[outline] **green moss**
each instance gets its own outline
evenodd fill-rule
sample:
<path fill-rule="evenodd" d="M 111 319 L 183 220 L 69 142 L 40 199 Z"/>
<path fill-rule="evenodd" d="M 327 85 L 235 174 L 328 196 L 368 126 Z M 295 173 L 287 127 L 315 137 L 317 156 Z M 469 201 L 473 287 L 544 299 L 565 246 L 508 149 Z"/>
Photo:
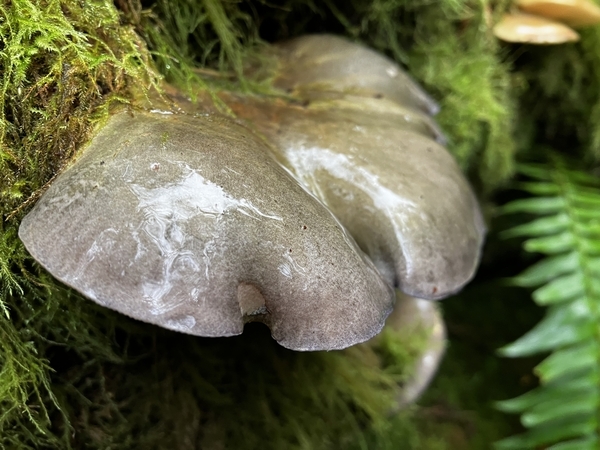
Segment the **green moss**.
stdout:
<path fill-rule="evenodd" d="M 84 317 L 54 323 L 50 329 L 47 325 L 49 318 L 62 308 L 60 289 L 33 265 L 17 237 L 19 219 L 45 186 L 68 162 L 112 101 L 120 100 L 130 78 L 148 85 L 157 80 L 147 64 L 149 58 L 143 43 L 130 27 L 122 25 L 112 2 L 100 1 L 81 3 L 66 1 L 43 1 L 13 0 L 0 6 L 0 110 L 0 211 L 2 218 L 0 245 L 0 335 L 0 443 L 7 448 L 18 448 L 40 442 L 53 446 L 59 438 L 48 433 L 50 422 L 49 411 L 56 406 L 50 379 L 50 367 L 45 350 L 53 332 L 76 336 Z"/>
<path fill-rule="evenodd" d="M 250 327 L 241 337 L 222 339 L 205 339 L 178 334 L 133 321 L 95 306 L 86 300 L 64 293 L 70 309 L 62 311 L 46 311 L 37 318 L 38 326 L 45 333 L 43 351 L 56 371 L 52 376 L 52 390 L 56 396 L 54 405 L 41 395 L 39 405 L 48 404 L 48 420 L 42 422 L 44 434 L 27 439 L 23 429 L 4 427 L 2 434 L 6 443 L 30 444 L 44 442 L 43 448 L 111 448 L 120 449 L 149 448 L 201 448 L 205 445 L 222 445 L 226 448 L 308 449 L 343 448 L 365 441 L 364 430 L 372 426 L 381 426 L 399 388 L 397 383 L 407 376 L 395 367 L 380 370 L 383 354 L 402 345 L 389 336 L 374 349 L 368 346 L 358 346 L 342 352 L 296 353 L 277 346 L 263 326 Z M 64 322 L 77 319 L 91 321 L 69 326 Z"/>
<path fill-rule="evenodd" d="M 409 65 L 433 95 L 440 99 L 441 111 L 437 119 L 449 138 L 448 148 L 455 156 L 462 167 L 480 187 L 488 191 L 497 188 L 507 181 L 513 173 L 516 149 L 513 136 L 516 104 L 512 96 L 508 66 L 501 61 L 498 45 L 491 32 L 491 19 L 486 2 L 469 7 L 458 2 L 446 2 L 446 8 L 432 7 L 423 10 L 418 16 L 415 37 L 415 45 L 411 51 Z"/>
<path fill-rule="evenodd" d="M 248 13 L 241 10 L 236 2 L 225 2 L 217 0 L 158 0 L 149 8 L 136 16 L 138 30 L 148 43 L 157 66 L 169 82 L 177 86 L 194 99 L 199 89 L 218 89 L 224 87 L 245 90 L 262 90 L 244 77 L 244 61 L 260 43 L 253 18 Z M 242 85 L 235 85 L 239 81 Z"/>
<path fill-rule="evenodd" d="M 119 16 L 111 2 L 96 1 L 81 5 L 76 2 L 58 0 L 39 2 L 15 0 L 0 6 L 0 73 L 4 74 L 0 82 L 0 199 L 5 217 L 53 177 L 64 165 L 87 136 L 93 124 L 94 114 L 112 99 L 118 99 L 130 77 L 149 84 L 154 78 L 148 67 L 148 56 L 143 43 L 131 28 L 120 24 Z"/>
<path fill-rule="evenodd" d="M 515 54 L 515 82 L 523 85 L 523 95 L 520 100 L 520 120 L 529 128 L 528 139 L 521 145 L 530 158 L 542 159 L 543 155 L 537 154 L 536 149 L 542 144 L 558 148 L 570 155 L 585 159 L 589 162 L 597 162 L 600 157 L 600 60 L 597 49 L 600 44 L 600 32 L 597 27 L 580 30 L 581 38 L 580 43 L 549 47 L 532 47 L 521 49 L 510 48 Z"/>

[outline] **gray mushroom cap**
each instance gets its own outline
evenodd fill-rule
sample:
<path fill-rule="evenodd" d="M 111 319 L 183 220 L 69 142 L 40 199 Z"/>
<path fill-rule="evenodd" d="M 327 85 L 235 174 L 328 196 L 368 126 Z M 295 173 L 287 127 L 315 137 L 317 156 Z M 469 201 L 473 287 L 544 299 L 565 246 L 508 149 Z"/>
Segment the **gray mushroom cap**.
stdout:
<path fill-rule="evenodd" d="M 296 350 L 340 349 L 369 339 L 380 331 L 394 301 L 392 291 L 333 215 L 272 159 L 263 143 L 245 128 L 217 115 L 195 116 L 158 113 L 121 113 L 113 116 L 70 168 L 60 174 L 22 223 L 18 234 L 33 257 L 54 276 L 96 302 L 140 320 L 190 334 L 205 336 L 228 336 L 242 333 L 244 322 L 259 320 L 269 326 L 273 336 L 281 345 Z"/>
<path fill-rule="evenodd" d="M 225 98 L 239 117 L 247 118 L 274 146 L 280 159 L 300 181 L 331 210 L 370 257 L 386 280 L 408 294 L 419 298 L 439 299 L 458 291 L 472 278 L 477 266 L 485 232 L 482 216 L 476 199 L 453 157 L 435 140 L 436 133 L 425 120 L 406 120 L 401 107 L 384 99 L 376 108 L 359 99 L 346 98 L 345 102 L 358 102 L 359 107 L 350 107 L 339 101 L 317 101 L 305 106 L 267 100 Z"/>
<path fill-rule="evenodd" d="M 299 92 L 310 97 L 329 91 L 387 98 L 406 107 L 417 109 L 429 114 L 436 114 L 439 108 L 435 101 L 395 62 L 383 55 L 371 49 L 338 36 L 323 34 L 303 36 L 278 44 L 279 69 L 273 84 L 283 89 Z"/>
<path fill-rule="evenodd" d="M 446 139 L 430 115 L 437 110 L 437 105 L 397 64 L 374 51 L 336 36 L 326 35 L 309 35 L 278 45 L 278 69 L 275 84 L 293 91 L 296 96 L 308 101 L 300 102 L 222 95 L 238 115 L 258 130 L 273 146 L 280 162 L 334 213 L 373 261 L 388 283 L 415 297 L 430 299 L 440 299 L 458 291 L 472 278 L 478 264 L 485 228 L 476 198 L 455 161 L 442 145 Z"/>

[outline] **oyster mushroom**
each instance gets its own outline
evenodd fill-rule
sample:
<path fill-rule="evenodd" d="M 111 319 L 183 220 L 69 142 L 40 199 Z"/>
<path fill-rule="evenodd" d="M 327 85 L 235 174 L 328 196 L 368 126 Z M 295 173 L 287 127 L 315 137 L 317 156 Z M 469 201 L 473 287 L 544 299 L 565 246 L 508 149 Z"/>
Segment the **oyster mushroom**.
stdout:
<path fill-rule="evenodd" d="M 240 334 L 246 321 L 260 321 L 268 325 L 273 336 L 281 345 L 296 350 L 340 349 L 367 340 L 381 330 L 394 302 L 392 291 L 333 215 L 272 159 L 263 143 L 246 129 L 219 115 L 192 116 L 157 112 L 123 112 L 113 116 L 74 163 L 57 178 L 20 225 L 19 235 L 32 256 L 56 278 L 98 303 L 132 317 L 178 331 L 203 336 L 226 336 Z"/>
<path fill-rule="evenodd" d="M 494 35 L 500 39 L 508 42 L 534 44 L 559 44 L 578 41 L 580 38 L 579 34 L 564 24 L 545 18 L 532 15 L 531 14 L 506 14 L 493 28 Z"/>
<path fill-rule="evenodd" d="M 22 223 L 18 233 L 33 257 L 56 277 L 98 303 L 143 321 L 200 336 L 226 336 L 242 333 L 244 322 L 259 321 L 268 325 L 274 338 L 285 347 L 297 350 L 335 350 L 368 340 L 381 330 L 394 302 L 392 285 L 416 297 L 438 299 L 457 291 L 473 276 L 484 234 L 483 222 L 474 196 L 452 157 L 439 143 L 444 138 L 429 114 L 436 106 L 422 90 L 387 59 L 360 46 L 330 36 L 312 37 L 286 44 L 296 51 L 308 41 L 319 58 L 315 71 L 308 70 L 314 61 L 304 53 L 308 79 L 294 75 L 293 58 L 279 47 L 279 67 L 292 87 L 312 100 L 307 104 L 224 93 L 222 97 L 246 124 L 246 128 L 214 111 L 211 100 L 192 106 L 175 91 L 176 108 L 114 115 L 68 169 L 58 177 Z M 330 61 L 349 64 L 336 72 Z M 364 77 L 370 63 L 376 75 Z M 326 42 L 319 51 L 318 38 Z M 337 60 L 336 51 L 347 56 Z"/>
<path fill-rule="evenodd" d="M 280 162 L 304 185 L 333 212 L 373 261 L 388 283 L 415 297 L 439 300 L 459 290 L 472 278 L 477 265 L 485 229 L 477 201 L 454 159 L 437 141 L 443 141 L 443 136 L 429 115 L 416 108 L 419 99 L 429 101 L 415 83 L 399 72 L 394 82 L 405 87 L 397 89 L 391 82 L 385 85 L 390 91 L 403 94 L 378 97 L 359 95 L 364 87 L 373 88 L 368 70 L 373 66 L 376 80 L 385 58 L 356 44 L 326 34 L 297 39 L 281 47 L 279 70 L 284 74 L 279 78 L 288 81 L 293 78 L 293 87 L 314 100 L 300 104 L 293 102 L 223 94 L 222 98 L 238 115 L 254 127 L 272 144 Z M 336 90 L 345 93 L 333 98 L 320 94 Z M 341 56 L 335 55 L 335 49 L 340 49 Z"/>
<path fill-rule="evenodd" d="M 519 8 L 527 13 L 541 16 L 563 22 L 573 27 L 579 27 L 595 25 L 600 23 L 600 7 L 592 1 L 586 0 L 517 0 L 515 3 Z"/>

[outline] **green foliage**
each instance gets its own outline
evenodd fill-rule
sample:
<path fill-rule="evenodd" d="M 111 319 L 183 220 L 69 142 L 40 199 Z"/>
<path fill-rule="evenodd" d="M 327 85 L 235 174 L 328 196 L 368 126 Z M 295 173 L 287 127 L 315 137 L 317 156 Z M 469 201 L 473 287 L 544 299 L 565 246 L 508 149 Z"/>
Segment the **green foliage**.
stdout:
<path fill-rule="evenodd" d="M 130 27 L 121 26 L 118 13 L 111 2 L 98 0 L 82 4 L 70 1 L 51 0 L 39 2 L 27 0 L 14 0 L 0 6 L 0 144 L 0 199 L 4 217 L 31 196 L 60 170 L 86 138 L 93 124 L 93 113 L 112 99 L 117 99 L 131 77 L 150 84 L 154 76 L 149 70 L 144 44 Z"/>
<path fill-rule="evenodd" d="M 149 57 L 143 43 L 130 27 L 121 25 L 119 14 L 110 1 L 77 2 L 53 0 L 43 1 L 13 0 L 0 4 L 0 150 L 0 345 L 0 446 L 13 449 L 42 444 L 54 447 L 59 438 L 48 433 L 51 412 L 57 404 L 51 385 L 51 372 L 46 348 L 53 334 L 58 333 L 73 338 L 80 337 L 79 346 L 96 347 L 106 339 L 88 330 L 82 333 L 81 316 L 74 320 L 64 314 L 64 303 L 69 297 L 34 266 L 17 237 L 18 220 L 44 187 L 68 162 L 113 101 L 120 100 L 130 78 L 149 86 L 157 80 L 148 65 Z M 48 318 L 60 315 L 53 328 L 48 328 Z"/>
<path fill-rule="evenodd" d="M 43 351 L 56 371 L 52 378 L 52 390 L 56 398 L 53 405 L 45 397 L 48 419 L 43 434 L 26 433 L 21 429 L 3 427 L 0 443 L 11 449 L 35 447 L 57 449 L 77 448 L 104 449 L 128 449 L 199 448 L 218 446 L 225 448 L 298 449 L 367 448 L 367 439 L 383 440 L 386 429 L 395 435 L 396 442 L 420 440 L 416 431 L 409 426 L 410 416 L 405 414 L 401 422 L 405 422 L 402 433 L 385 427 L 386 416 L 402 383 L 410 374 L 406 369 L 420 349 L 406 343 L 405 339 L 388 332 L 375 346 L 362 345 L 340 352 L 300 353 L 286 350 L 273 341 L 265 326 L 249 327 L 243 335 L 235 338 L 205 339 L 175 333 L 145 324 L 140 324 L 99 307 L 77 296 L 70 296 L 60 310 L 39 312 L 34 328 L 44 334 Z M 394 354 L 394 365 L 384 365 L 390 354 Z M 373 428 L 370 439 L 363 433 Z M 39 342 L 41 337 L 31 336 L 32 340 Z M 66 330 L 69 319 L 71 330 Z"/>
<path fill-rule="evenodd" d="M 480 188 L 489 191 L 506 183 L 513 174 L 516 148 L 513 135 L 516 116 L 516 104 L 509 74 L 510 67 L 503 62 L 498 42 L 492 34 L 488 2 L 482 2 L 477 6 L 462 2 L 445 2 L 445 7 L 431 6 L 418 14 L 414 38 L 415 46 L 410 55 L 409 66 L 423 82 L 428 90 L 441 100 L 441 111 L 437 119 L 449 137 L 449 148 L 465 171 L 470 173 L 472 178 Z"/>
<path fill-rule="evenodd" d="M 567 167 L 557 156 L 551 165 L 522 165 L 521 172 L 535 180 L 523 185 L 523 189 L 534 196 L 508 203 L 504 209 L 508 213 L 522 212 L 535 216 L 534 220 L 507 231 L 508 236 L 527 236 L 524 247 L 527 251 L 547 255 L 513 280 L 516 285 L 536 288 L 532 297 L 537 304 L 548 308 L 544 319 L 530 331 L 513 343 L 501 349 L 504 356 L 521 357 L 544 352 L 551 352 L 535 369 L 540 386 L 522 396 L 498 403 L 498 407 L 505 412 L 520 413 L 522 425 L 529 430 L 523 434 L 505 439 L 496 444 L 499 449 L 538 448 L 549 445 L 554 449 L 597 449 L 599 442 L 600 382 L 600 285 L 598 276 L 600 268 L 600 183 L 598 179 Z"/>
<path fill-rule="evenodd" d="M 600 160 L 600 70 L 600 55 L 597 51 L 600 41 L 600 30 L 597 26 L 581 29 L 581 40 L 578 44 L 544 47 L 531 46 L 521 49 L 514 57 L 515 70 L 514 83 L 523 86 L 522 92 L 520 120 L 524 122 L 520 127 L 527 128 L 528 140 L 522 143 L 524 153 L 533 148 L 532 143 L 550 145 L 571 155 L 583 158 L 590 162 Z"/>
<path fill-rule="evenodd" d="M 199 89 L 208 88 L 207 78 L 214 84 L 238 80 L 242 82 L 242 88 L 249 88 L 243 73 L 245 59 L 259 43 L 256 25 L 253 19 L 248 13 L 241 10 L 237 2 L 226 2 L 218 0 L 157 0 L 150 9 L 142 11 L 135 16 L 138 30 L 148 44 L 158 68 L 168 81 L 176 85 L 194 97 Z"/>

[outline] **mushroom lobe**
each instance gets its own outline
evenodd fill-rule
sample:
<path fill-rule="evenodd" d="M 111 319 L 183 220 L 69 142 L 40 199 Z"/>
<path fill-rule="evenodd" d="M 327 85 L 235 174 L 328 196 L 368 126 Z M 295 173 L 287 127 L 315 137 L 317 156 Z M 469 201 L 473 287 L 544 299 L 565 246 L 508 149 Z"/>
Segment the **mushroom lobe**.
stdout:
<path fill-rule="evenodd" d="M 314 34 L 300 37 L 278 44 L 280 64 L 278 73 L 273 84 L 283 89 L 299 91 L 310 96 L 325 91 L 329 91 L 387 98 L 404 106 L 432 114 L 438 113 L 439 108 L 435 101 L 393 61 L 385 56 L 369 48 L 338 36 L 323 34 Z"/>
<path fill-rule="evenodd" d="M 405 110 L 394 103 L 382 99 L 377 110 L 362 102 L 363 108 L 350 107 L 337 101 L 319 101 L 303 107 L 278 102 L 227 98 L 227 102 L 238 115 L 252 123 L 272 142 L 280 160 L 305 186 L 331 210 L 375 264 L 388 283 L 413 296 L 429 299 L 440 299 L 460 290 L 473 276 L 477 266 L 485 232 L 484 222 L 475 196 L 451 155 L 436 141 L 437 133 L 414 115 L 406 122 Z"/>
<path fill-rule="evenodd" d="M 340 349 L 369 339 L 380 331 L 393 305 L 393 293 L 332 214 L 272 159 L 263 143 L 242 127 L 219 115 L 198 117 L 144 113 L 121 113 L 112 117 L 72 166 L 60 175 L 23 221 L 18 233 L 33 257 L 54 276 L 96 302 L 137 319 L 190 334 L 205 336 L 226 336 L 240 334 L 246 321 L 261 321 L 270 327 L 273 336 L 281 345 L 296 350 Z"/>
<path fill-rule="evenodd" d="M 377 52 L 339 37 L 328 35 L 309 35 L 279 44 L 277 56 L 278 68 L 275 84 L 289 89 L 306 102 L 298 102 L 227 95 L 221 96 L 239 117 L 244 119 L 270 142 L 279 160 L 311 192 L 331 210 L 371 259 L 387 282 L 412 296 L 429 299 L 441 299 L 461 289 L 474 276 L 486 230 L 476 198 L 453 158 L 443 146 L 445 137 L 431 116 L 437 109 L 435 103 L 397 64 Z"/>

